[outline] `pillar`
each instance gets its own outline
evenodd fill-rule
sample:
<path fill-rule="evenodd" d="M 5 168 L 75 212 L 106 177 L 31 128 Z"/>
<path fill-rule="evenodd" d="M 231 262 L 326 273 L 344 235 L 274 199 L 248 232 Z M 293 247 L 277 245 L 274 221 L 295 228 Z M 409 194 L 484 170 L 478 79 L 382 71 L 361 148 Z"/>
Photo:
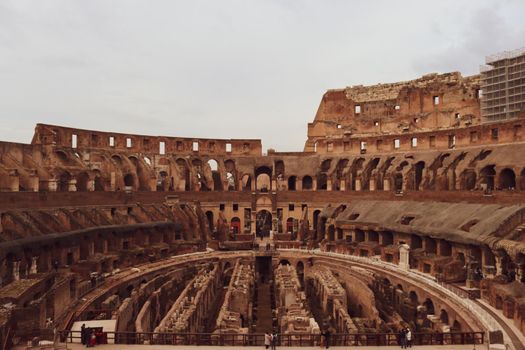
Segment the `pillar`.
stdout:
<path fill-rule="evenodd" d="M 29 270 L 29 274 L 31 275 L 36 274 L 38 273 L 38 269 L 37 264 L 38 257 L 34 256 L 33 256 L 31 260 L 31 264 Z"/>
<path fill-rule="evenodd" d="M 332 181 L 329 177 L 327 180 L 327 191 L 332 191 Z"/>
<path fill-rule="evenodd" d="M 14 281 L 18 281 L 20 278 L 20 261 L 13 261 L 13 279 Z"/>
<path fill-rule="evenodd" d="M 399 264 L 400 268 L 405 270 L 409 270 L 410 268 L 409 257 L 410 247 L 406 244 L 401 244 L 399 248 L 400 255 Z"/>
<path fill-rule="evenodd" d="M 360 178 L 356 178 L 355 181 L 355 191 L 361 191 L 362 189 L 361 179 Z"/>
<path fill-rule="evenodd" d="M 376 189 L 376 180 L 373 178 L 372 177 L 369 181 L 369 190 L 371 191 L 375 191 Z"/>
<path fill-rule="evenodd" d="M 390 180 L 388 179 L 384 179 L 383 182 L 383 190 L 386 191 L 391 191 L 391 187 Z"/>
<path fill-rule="evenodd" d="M 341 181 L 340 179 L 340 191 L 346 191 L 346 180 L 342 179 Z"/>
<path fill-rule="evenodd" d="M 502 275 L 503 271 L 503 256 L 502 256 L 498 254 L 496 256 L 495 254 L 496 268 L 496 276 Z"/>
<path fill-rule="evenodd" d="M 69 181 L 68 186 L 68 191 L 72 192 L 76 192 L 77 190 L 76 183 L 77 183 L 76 179 L 73 179 Z"/>

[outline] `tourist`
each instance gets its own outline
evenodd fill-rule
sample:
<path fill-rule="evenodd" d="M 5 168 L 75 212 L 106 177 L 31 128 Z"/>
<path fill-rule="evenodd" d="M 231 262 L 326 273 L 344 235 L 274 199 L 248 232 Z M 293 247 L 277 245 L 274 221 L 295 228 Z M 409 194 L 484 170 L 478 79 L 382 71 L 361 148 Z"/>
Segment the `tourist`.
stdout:
<path fill-rule="evenodd" d="M 405 330 L 403 327 L 398 334 L 399 338 L 399 343 L 402 349 L 406 348 L 406 335 Z"/>
<path fill-rule="evenodd" d="M 86 331 L 85 324 L 82 324 L 80 331 L 81 343 L 83 345 L 87 344 L 86 343 Z"/>
<path fill-rule="evenodd" d="M 412 345 L 412 334 L 410 328 L 407 328 L 406 331 L 406 347 L 411 347 Z"/>
<path fill-rule="evenodd" d="M 267 331 L 264 336 L 264 344 L 266 349 L 269 349 L 269 347 L 271 343 L 271 336 Z"/>
<path fill-rule="evenodd" d="M 328 327 L 324 333 L 325 343 L 325 348 L 328 349 L 330 345 L 330 341 L 331 337 L 330 339 L 331 334 L 329 329 Z"/>
<path fill-rule="evenodd" d="M 271 336 L 271 349 L 274 350 L 276 349 L 278 334 L 277 336 L 277 332 L 274 331 L 272 335 Z"/>

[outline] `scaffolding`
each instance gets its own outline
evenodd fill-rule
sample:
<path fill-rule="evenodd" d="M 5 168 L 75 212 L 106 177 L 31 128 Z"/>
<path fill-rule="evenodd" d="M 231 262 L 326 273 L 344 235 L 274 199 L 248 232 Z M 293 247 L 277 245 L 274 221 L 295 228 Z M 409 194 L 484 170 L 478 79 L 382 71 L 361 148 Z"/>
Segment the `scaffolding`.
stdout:
<path fill-rule="evenodd" d="M 507 51 L 485 57 L 487 64 L 480 67 L 482 96 L 481 99 L 481 115 L 485 121 L 490 121 L 514 118 L 518 116 L 521 112 L 525 111 L 525 48 L 515 50 Z"/>

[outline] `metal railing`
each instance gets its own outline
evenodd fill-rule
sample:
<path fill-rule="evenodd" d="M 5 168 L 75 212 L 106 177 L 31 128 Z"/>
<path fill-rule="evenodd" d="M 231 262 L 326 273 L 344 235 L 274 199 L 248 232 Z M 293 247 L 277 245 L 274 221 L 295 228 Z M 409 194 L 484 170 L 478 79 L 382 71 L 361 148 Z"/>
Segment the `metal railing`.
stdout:
<path fill-rule="evenodd" d="M 165 333 L 143 332 L 105 332 L 99 335 L 100 343 L 131 344 L 187 345 L 236 346 L 264 346 L 264 334 L 199 333 Z M 472 344 L 483 344 L 485 340 L 484 332 L 453 332 L 449 333 L 413 333 L 412 345 L 449 345 Z M 394 333 L 360 333 L 358 334 L 334 334 L 330 336 L 329 343 L 333 346 L 386 346 L 399 344 L 399 335 Z M 278 334 L 278 346 L 320 346 L 321 338 L 320 334 Z M 61 335 L 62 341 L 80 343 L 80 331 L 62 331 Z"/>

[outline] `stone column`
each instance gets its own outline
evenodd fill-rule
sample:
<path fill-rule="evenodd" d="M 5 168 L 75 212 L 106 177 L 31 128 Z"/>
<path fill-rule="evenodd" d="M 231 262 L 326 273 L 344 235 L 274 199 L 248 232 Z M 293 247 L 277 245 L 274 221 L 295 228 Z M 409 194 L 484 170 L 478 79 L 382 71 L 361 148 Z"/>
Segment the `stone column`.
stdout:
<path fill-rule="evenodd" d="M 502 275 L 503 271 L 503 256 L 497 254 L 495 255 L 496 265 L 495 263 L 496 271 L 496 276 Z"/>
<path fill-rule="evenodd" d="M 372 177 L 369 181 L 369 190 L 371 191 L 375 191 L 376 189 L 376 180 L 373 178 Z"/>
<path fill-rule="evenodd" d="M 329 177 L 329 179 L 327 179 L 327 191 L 332 191 L 332 181 Z"/>
<path fill-rule="evenodd" d="M 391 191 L 391 187 L 390 180 L 388 179 L 383 179 L 383 190 L 386 191 Z"/>
<path fill-rule="evenodd" d="M 355 191 L 361 191 L 362 189 L 361 180 L 360 178 L 356 178 L 355 181 Z"/>
<path fill-rule="evenodd" d="M 37 263 L 38 257 L 34 256 L 31 260 L 31 264 L 29 270 L 29 274 L 37 274 L 38 272 Z"/>
<path fill-rule="evenodd" d="M 346 180 L 342 179 L 341 181 L 340 179 L 340 191 L 346 191 Z"/>
<path fill-rule="evenodd" d="M 20 261 L 13 261 L 13 280 L 16 281 L 20 280 Z"/>
<path fill-rule="evenodd" d="M 410 247 L 406 244 L 401 244 L 399 248 L 400 255 L 399 264 L 400 268 L 405 270 L 409 270 L 410 268 L 409 257 Z"/>
<path fill-rule="evenodd" d="M 73 192 L 77 191 L 76 183 L 77 183 L 76 179 L 73 179 L 69 181 L 68 186 L 68 191 Z"/>

